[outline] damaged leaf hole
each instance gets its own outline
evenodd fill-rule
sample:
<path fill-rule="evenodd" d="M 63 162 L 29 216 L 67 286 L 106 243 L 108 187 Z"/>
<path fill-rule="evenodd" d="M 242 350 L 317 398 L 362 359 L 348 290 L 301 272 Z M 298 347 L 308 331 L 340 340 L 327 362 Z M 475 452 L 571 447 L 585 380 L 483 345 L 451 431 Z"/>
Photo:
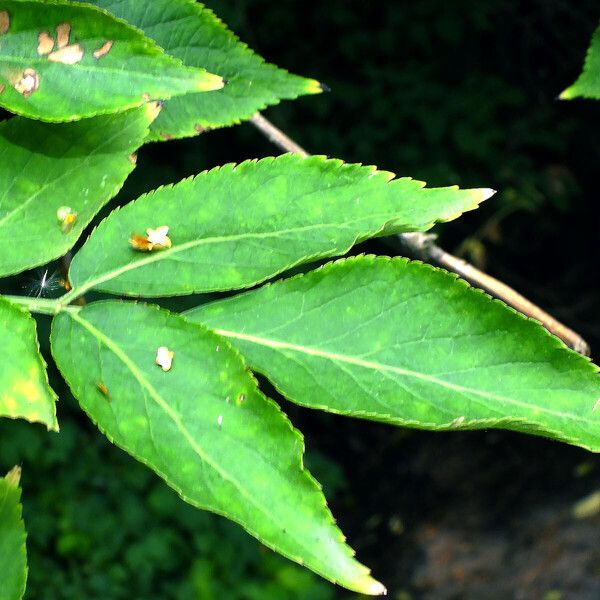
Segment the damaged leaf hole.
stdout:
<path fill-rule="evenodd" d="M 146 229 L 146 237 L 135 233 L 133 233 L 129 241 L 134 250 L 145 252 L 157 251 L 171 248 L 172 244 L 171 240 L 168 236 L 169 228 L 168 226 L 161 226 L 155 229 L 149 228 Z"/>

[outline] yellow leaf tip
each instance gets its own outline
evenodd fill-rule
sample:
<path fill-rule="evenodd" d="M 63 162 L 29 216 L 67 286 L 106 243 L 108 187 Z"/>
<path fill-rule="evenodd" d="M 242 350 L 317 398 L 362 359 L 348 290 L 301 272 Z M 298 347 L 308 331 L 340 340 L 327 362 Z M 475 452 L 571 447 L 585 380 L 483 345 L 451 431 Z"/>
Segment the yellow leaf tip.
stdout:
<path fill-rule="evenodd" d="M 357 583 L 356 589 L 361 593 L 369 595 L 378 596 L 387 595 L 387 590 L 385 586 L 378 581 L 373 578 L 369 575 L 367 575 L 359 581 Z"/>
<path fill-rule="evenodd" d="M 151 122 L 157 118 L 161 111 L 165 103 L 161 100 L 156 101 L 150 101 L 145 104 L 146 113 Z"/>
<path fill-rule="evenodd" d="M 204 71 L 199 78 L 196 83 L 196 88 L 200 91 L 212 91 L 222 89 L 228 82 L 220 76 Z"/>
<path fill-rule="evenodd" d="M 559 100 L 566 100 L 573 99 L 577 95 L 572 85 L 561 92 L 558 97 Z"/>
<path fill-rule="evenodd" d="M 307 93 L 315 94 L 325 92 L 331 91 L 329 87 L 325 84 L 314 79 L 307 79 Z"/>
<path fill-rule="evenodd" d="M 483 188 L 479 190 L 482 200 L 480 201 L 484 201 L 487 200 L 497 193 L 497 191 L 493 189 L 489 188 Z"/>
<path fill-rule="evenodd" d="M 14 487 L 18 487 L 20 482 L 22 470 L 20 466 L 16 466 L 8 472 L 8 474 L 4 477 L 8 484 Z"/>

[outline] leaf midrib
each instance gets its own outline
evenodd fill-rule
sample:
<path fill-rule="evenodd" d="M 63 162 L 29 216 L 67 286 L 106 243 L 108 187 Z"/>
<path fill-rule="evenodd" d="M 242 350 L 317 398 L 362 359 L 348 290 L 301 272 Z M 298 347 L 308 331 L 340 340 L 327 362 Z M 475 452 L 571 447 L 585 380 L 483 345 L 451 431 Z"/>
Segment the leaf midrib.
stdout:
<path fill-rule="evenodd" d="M 151 72 L 124 68 L 114 68 L 105 66 L 85 65 L 79 63 L 71 67 L 81 71 L 85 71 L 94 73 L 120 74 L 128 78 L 133 74 L 142 78 L 148 78 L 157 79 L 160 81 L 166 80 L 179 81 L 191 81 L 195 83 L 201 82 L 201 79 L 195 77 L 193 78 L 182 75 L 180 76 L 166 75 L 159 73 L 160 69 L 155 72 Z M 53 64 L 46 59 L 41 59 L 34 57 L 30 59 L 12 56 L 0 57 L 0 64 L 5 63 L 15 63 L 29 67 L 42 65 Z M 160 65 L 161 69 L 167 67 L 191 71 L 198 71 L 203 74 L 208 72 L 206 70 L 198 67 L 190 67 L 182 64 L 168 65 Z M 160 54 L 155 57 L 148 55 L 149 59 L 164 57 Z M 205 90 L 198 89 L 199 93 Z M 9 81 L 4 75 L 3 79 Z M 193 88 L 190 92 L 194 92 Z"/>
<path fill-rule="evenodd" d="M 264 232 L 251 232 L 221 236 L 214 236 L 192 240 L 181 244 L 174 245 L 170 248 L 150 253 L 144 258 L 128 263 L 85 282 L 74 289 L 72 295 L 80 295 L 100 284 L 113 279 L 129 271 L 166 259 L 170 256 L 202 245 L 225 242 L 233 242 L 245 239 L 261 239 L 283 235 L 296 232 L 330 228 L 343 229 L 346 225 L 372 219 L 372 214 L 358 219 L 341 223 L 322 223 Z M 334 248 L 330 248 L 332 252 L 338 252 L 338 245 Z"/>
<path fill-rule="evenodd" d="M 554 417 L 560 418 L 583 423 L 587 425 L 598 425 L 598 421 L 594 421 L 575 414 L 563 413 L 543 406 L 527 404 L 513 398 L 452 383 L 424 373 L 373 361 L 368 361 L 355 356 L 347 355 L 318 349 L 311 347 L 233 331 L 214 328 L 215 333 L 230 338 L 237 339 L 279 350 L 288 350 L 336 362 L 346 363 L 372 370 L 390 372 L 407 377 L 418 379 L 451 390 L 475 395 L 491 400 L 499 401 L 530 410 L 538 410 Z"/>

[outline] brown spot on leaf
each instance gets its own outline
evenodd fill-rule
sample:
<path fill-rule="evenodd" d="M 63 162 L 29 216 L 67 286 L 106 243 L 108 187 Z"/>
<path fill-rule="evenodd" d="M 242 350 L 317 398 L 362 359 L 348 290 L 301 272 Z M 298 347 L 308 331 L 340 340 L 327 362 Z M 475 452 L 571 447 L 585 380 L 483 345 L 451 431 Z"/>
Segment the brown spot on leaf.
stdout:
<path fill-rule="evenodd" d="M 5 89 L 5 85 L 4 84 L 0 84 L 0 94 L 2 94 Z"/>
<path fill-rule="evenodd" d="M 53 51 L 54 45 L 54 39 L 46 32 L 40 32 L 38 36 L 38 44 L 37 51 L 38 55 L 43 56 L 48 54 Z"/>
<path fill-rule="evenodd" d="M 65 64 L 70 65 L 76 64 L 82 60 L 84 53 L 82 47 L 78 44 L 74 44 L 55 51 L 48 55 L 48 60 Z"/>
<path fill-rule="evenodd" d="M 5 34 L 8 30 L 10 26 L 10 17 L 8 11 L 0 11 L 0 34 Z"/>
<path fill-rule="evenodd" d="M 131 163 L 135 165 L 136 163 L 137 165 L 137 153 L 131 153 L 128 158 Z"/>
<path fill-rule="evenodd" d="M 107 54 L 111 49 L 113 45 L 113 40 L 108 40 L 110 41 L 105 42 L 102 46 L 93 52 L 93 56 L 95 59 L 99 59 Z"/>
<path fill-rule="evenodd" d="M 159 134 L 161 138 L 168 141 L 173 139 L 173 136 L 167 132 L 161 131 Z"/>
<path fill-rule="evenodd" d="M 62 49 L 68 46 L 69 42 L 71 27 L 70 23 L 63 23 L 56 26 L 57 38 L 57 43 L 58 49 Z"/>
<path fill-rule="evenodd" d="M 197 133 L 199 134 L 205 132 L 206 130 L 204 127 L 199 124 L 195 124 L 194 128 Z"/>
<path fill-rule="evenodd" d="M 106 398 L 110 400 L 110 394 L 106 386 L 102 382 L 98 382 L 97 381 L 96 386 L 99 392 Z"/>
<path fill-rule="evenodd" d="M 24 70 L 20 79 L 14 85 L 15 89 L 26 98 L 32 95 L 39 87 L 40 80 L 38 73 L 33 69 L 29 68 Z"/>

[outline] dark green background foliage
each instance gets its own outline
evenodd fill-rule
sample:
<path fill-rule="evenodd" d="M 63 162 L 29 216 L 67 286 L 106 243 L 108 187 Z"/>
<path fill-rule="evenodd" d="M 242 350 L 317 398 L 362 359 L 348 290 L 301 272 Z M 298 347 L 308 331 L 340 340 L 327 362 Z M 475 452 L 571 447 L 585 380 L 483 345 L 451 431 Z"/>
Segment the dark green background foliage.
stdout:
<path fill-rule="evenodd" d="M 600 106 L 590 101 L 559 102 L 555 97 L 577 77 L 598 15 L 596 0 L 573 2 L 535 0 L 524 5 L 513 0 L 386 2 L 377 3 L 352 0 L 277 3 L 267 0 L 223 0 L 208 3 L 239 36 L 265 58 L 291 71 L 328 83 L 332 93 L 282 104 L 265 113 L 311 152 L 331 155 L 427 180 L 432 185 L 490 186 L 501 191 L 487 206 L 443 228 L 442 245 L 486 267 L 581 332 L 597 351 L 600 346 L 600 297 L 597 274 L 600 215 L 595 191 L 599 150 Z M 24 515 L 28 527 L 29 571 L 28 598 L 177 599 L 324 599 L 350 596 L 265 549 L 235 525 L 186 505 L 149 471 L 107 443 L 86 420 L 54 376 L 52 383 L 59 395 L 60 435 L 45 433 L 44 428 L 7 420 L 0 423 L 0 473 L 22 462 Z M 436 496 L 435 476 L 422 471 L 408 457 L 453 436 L 453 448 L 479 444 L 518 444 L 515 470 L 525 472 L 538 454 L 551 457 L 554 467 L 539 466 L 536 477 L 555 480 L 542 493 L 558 499 L 564 496 L 564 479 L 584 454 L 574 449 L 511 434 L 407 434 L 382 425 L 361 423 L 283 406 L 307 438 L 307 461 L 326 488 L 332 507 L 362 560 L 373 566 L 375 575 L 392 584 L 391 593 L 410 586 L 411 570 L 419 561 L 411 544 L 391 542 L 380 526 L 393 505 L 409 528 L 431 504 L 441 505 L 447 496 Z M 276 152 L 249 124 L 182 141 L 148 146 L 140 151 L 138 166 L 116 203 L 215 165 Z M 515 473 L 492 468 L 497 456 L 486 450 L 489 461 L 474 466 L 494 473 L 469 493 L 484 498 L 514 479 Z M 600 480 L 598 462 L 592 458 L 585 478 L 574 489 L 581 494 Z M 6 292 L 20 292 L 28 277 L 14 278 Z M 41 340 L 49 323 L 41 318 Z M 389 253 L 389 247 L 366 247 Z"/>

